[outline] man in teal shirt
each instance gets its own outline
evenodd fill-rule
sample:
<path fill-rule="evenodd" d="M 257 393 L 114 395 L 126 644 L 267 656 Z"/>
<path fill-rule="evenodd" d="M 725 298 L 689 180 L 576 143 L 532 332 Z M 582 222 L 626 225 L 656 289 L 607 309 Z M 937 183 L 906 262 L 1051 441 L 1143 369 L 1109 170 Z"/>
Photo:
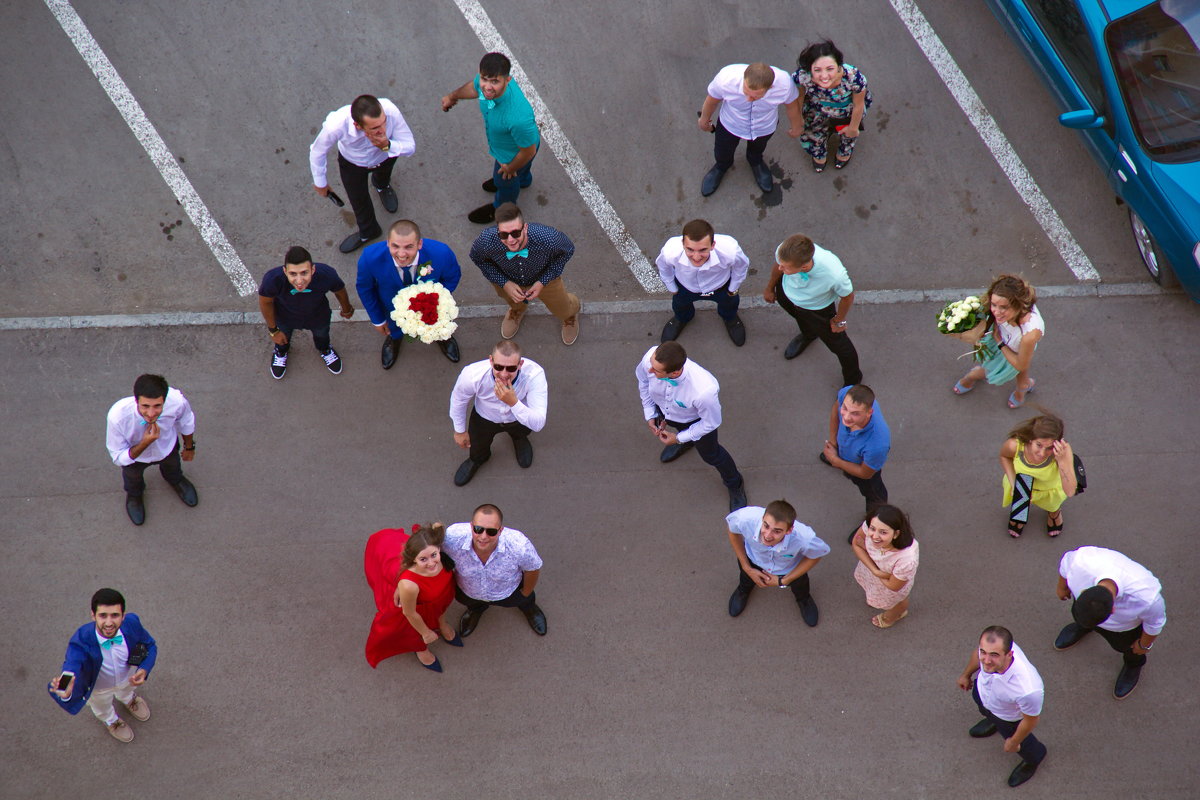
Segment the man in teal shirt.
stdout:
<path fill-rule="evenodd" d="M 470 212 L 467 219 L 478 224 L 489 224 L 495 220 L 495 208 L 506 202 L 516 203 L 522 188 L 526 188 L 532 183 L 531 166 L 540 144 L 540 136 L 533 110 L 519 85 L 511 80 L 511 61 L 503 53 L 493 52 L 482 57 L 478 75 L 442 99 L 443 110 L 448 112 L 459 100 L 478 99 L 490 153 L 494 160 L 493 177 L 482 184 L 482 189 L 494 193 L 494 201 Z"/>
<path fill-rule="evenodd" d="M 820 339 L 838 359 L 843 373 L 842 384 L 848 386 L 861 383 L 863 379 L 856 350 L 848 335 L 846 317 L 854 301 L 853 285 L 839 258 L 831 252 L 814 244 L 810 238 L 802 234 L 793 234 L 777 247 L 775 255 L 776 262 L 763 296 L 768 303 L 776 302 L 797 322 L 800 332 L 788 344 L 784 352 L 785 360 L 799 356 L 815 339 Z"/>

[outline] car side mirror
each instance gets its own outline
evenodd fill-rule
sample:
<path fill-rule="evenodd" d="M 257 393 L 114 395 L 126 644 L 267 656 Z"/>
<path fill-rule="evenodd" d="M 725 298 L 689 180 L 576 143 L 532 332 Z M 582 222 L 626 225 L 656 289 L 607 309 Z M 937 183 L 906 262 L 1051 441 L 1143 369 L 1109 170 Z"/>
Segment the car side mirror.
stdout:
<path fill-rule="evenodd" d="M 1059 114 L 1059 123 L 1065 127 L 1073 129 L 1093 129 L 1103 127 L 1106 123 L 1105 117 L 1098 115 L 1091 109 L 1076 110 Z"/>

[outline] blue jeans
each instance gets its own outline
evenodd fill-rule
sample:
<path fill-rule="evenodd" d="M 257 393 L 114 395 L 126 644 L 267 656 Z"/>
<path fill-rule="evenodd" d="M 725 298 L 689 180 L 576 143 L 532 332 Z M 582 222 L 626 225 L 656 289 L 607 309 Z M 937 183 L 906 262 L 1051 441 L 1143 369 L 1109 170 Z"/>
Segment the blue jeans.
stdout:
<path fill-rule="evenodd" d="M 326 352 L 331 349 L 331 339 L 330 334 L 331 322 L 327 321 L 324 325 L 306 328 L 311 331 L 316 349 L 322 353 Z M 288 342 L 283 345 L 275 344 L 275 352 L 282 355 L 288 353 L 296 329 L 281 322 L 277 322 L 277 328 L 287 336 Z M 302 327 L 298 329 L 307 329 Z"/>
<path fill-rule="evenodd" d="M 689 322 L 695 315 L 694 303 L 698 300 L 710 300 L 716 303 L 718 315 L 724 320 L 731 321 L 737 317 L 740 300 L 740 295 L 730 295 L 728 291 L 728 281 L 724 286 L 705 294 L 693 292 L 679 283 L 679 290 L 672 295 L 672 310 L 676 318 L 681 322 Z"/>
<path fill-rule="evenodd" d="M 497 188 L 494 197 L 493 205 L 497 207 L 506 202 L 516 203 L 521 189 L 529 187 L 532 183 L 531 168 L 537 154 L 510 179 L 503 178 L 500 173 L 501 164 L 494 161 L 493 172 L 493 180 Z"/>

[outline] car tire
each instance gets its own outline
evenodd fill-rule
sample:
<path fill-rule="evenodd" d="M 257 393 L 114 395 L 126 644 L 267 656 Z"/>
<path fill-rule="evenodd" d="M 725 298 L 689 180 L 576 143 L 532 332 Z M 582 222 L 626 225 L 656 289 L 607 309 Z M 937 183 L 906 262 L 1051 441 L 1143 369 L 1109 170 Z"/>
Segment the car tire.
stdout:
<path fill-rule="evenodd" d="M 1143 262 L 1154 281 L 1165 289 L 1174 288 L 1178 283 L 1168 260 L 1144 222 L 1133 210 L 1129 209 L 1128 213 L 1133 236 Z"/>

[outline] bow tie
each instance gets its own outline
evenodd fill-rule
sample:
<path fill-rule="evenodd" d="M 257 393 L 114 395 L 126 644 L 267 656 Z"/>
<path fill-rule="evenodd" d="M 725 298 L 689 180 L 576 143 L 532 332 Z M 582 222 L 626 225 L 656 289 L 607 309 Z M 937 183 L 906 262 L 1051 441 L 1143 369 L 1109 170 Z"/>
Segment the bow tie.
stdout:
<path fill-rule="evenodd" d="M 528 247 L 518 251 L 510 251 L 506 252 L 506 256 L 508 260 L 518 257 L 527 258 L 529 253 Z"/>
<path fill-rule="evenodd" d="M 668 378 L 658 378 L 658 379 L 667 383 L 674 387 L 678 387 L 678 381 L 674 379 Z"/>
<path fill-rule="evenodd" d="M 290 291 L 291 294 L 294 295 L 301 293 L 309 293 L 313 290 L 309 289 L 300 290 L 293 288 Z"/>
<path fill-rule="evenodd" d="M 489 110 L 494 109 L 496 104 L 494 100 L 488 99 L 481 92 L 479 95 L 478 100 L 484 103 Z"/>
<path fill-rule="evenodd" d="M 123 644 L 123 636 L 119 634 L 111 638 L 106 640 L 101 643 L 102 648 L 106 650 L 110 650 L 114 644 Z"/>
<path fill-rule="evenodd" d="M 802 282 L 807 282 L 810 278 L 809 272 L 798 272 L 797 274 Z"/>

